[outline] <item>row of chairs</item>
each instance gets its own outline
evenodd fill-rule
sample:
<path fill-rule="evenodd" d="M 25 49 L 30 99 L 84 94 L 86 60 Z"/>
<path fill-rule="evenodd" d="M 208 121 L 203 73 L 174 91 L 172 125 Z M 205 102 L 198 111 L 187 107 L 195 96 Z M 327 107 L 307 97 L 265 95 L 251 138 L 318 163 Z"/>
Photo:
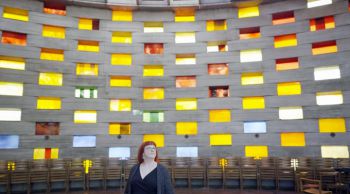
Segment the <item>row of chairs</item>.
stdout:
<path fill-rule="evenodd" d="M 300 189 L 300 178 L 315 179 L 320 179 L 324 173 L 335 173 L 339 179 L 335 180 L 331 178 L 323 179 L 326 186 L 336 182 L 341 181 L 350 183 L 350 174 L 340 174 L 334 169 L 341 168 L 350 168 L 350 159 L 302 158 L 278 157 L 280 158 L 271 157 L 259 159 L 241 157 L 221 158 L 212 158 L 166 158 L 160 159 L 160 163 L 167 167 L 175 187 L 179 186 L 179 182 L 185 183 L 185 186 L 190 188 L 196 183 L 200 182 L 202 187 L 209 187 L 213 186 L 226 187 L 233 187 L 232 181 L 236 182 L 239 189 L 245 189 L 248 182 L 252 183 L 256 189 L 264 189 L 264 181 L 269 181 L 273 183 L 274 188 L 278 190 L 282 188 L 281 183 L 286 181 L 292 184 L 294 190 Z M 32 184 L 39 183 L 46 185 L 46 191 L 50 192 L 54 183 L 59 182 L 64 183 L 63 189 L 67 191 L 71 189 L 72 183 L 77 182 L 82 183 L 82 189 L 90 190 L 92 182 L 99 182 L 102 189 L 107 189 L 109 182 L 114 181 L 113 186 L 124 188 L 132 166 L 138 162 L 134 159 L 124 160 L 100 158 L 86 159 L 78 158 L 74 159 L 36 160 L 0 161 L 0 184 L 5 187 L 7 192 L 11 193 L 13 186 L 17 184 L 24 184 L 29 194 L 32 190 Z"/>

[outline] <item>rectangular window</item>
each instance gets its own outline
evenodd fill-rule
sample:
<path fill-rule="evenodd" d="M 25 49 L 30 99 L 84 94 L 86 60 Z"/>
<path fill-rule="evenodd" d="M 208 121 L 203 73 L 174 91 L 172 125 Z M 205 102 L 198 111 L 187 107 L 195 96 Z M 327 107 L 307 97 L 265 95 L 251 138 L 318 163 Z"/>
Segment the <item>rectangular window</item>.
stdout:
<path fill-rule="evenodd" d="M 211 134 L 209 135 L 210 137 L 210 146 L 228 146 L 232 145 L 232 135 L 230 134 Z"/>
<path fill-rule="evenodd" d="M 143 98 L 146 100 L 159 100 L 164 99 L 164 88 L 144 88 L 143 91 Z"/>
<path fill-rule="evenodd" d="M 45 73 L 40 73 L 39 76 L 39 85 L 56 86 L 62 86 L 63 84 L 63 75 L 60 73 L 54 73 L 49 72 Z"/>
<path fill-rule="evenodd" d="M 189 157 L 193 158 L 198 157 L 198 147 L 177 147 L 176 150 L 176 157 Z"/>
<path fill-rule="evenodd" d="M 131 152 L 129 147 L 110 147 L 109 150 L 109 158 L 118 158 L 123 160 L 131 158 L 130 157 L 130 152 Z"/>
<path fill-rule="evenodd" d="M 322 17 L 313 19 L 310 20 L 310 31 L 315 31 L 329 29 L 335 28 L 334 16 L 326 16 L 326 17 Z"/>
<path fill-rule="evenodd" d="M 96 123 L 97 121 L 97 112 L 94 110 L 77 110 L 75 111 L 74 112 L 74 123 L 80 124 L 81 123 Z"/>
<path fill-rule="evenodd" d="M 197 133 L 197 122 L 176 122 L 176 134 L 179 135 L 196 135 Z"/>
<path fill-rule="evenodd" d="M 303 111 L 302 107 L 280 107 L 279 110 L 279 119 L 284 120 L 288 120 L 303 119 Z"/>
<path fill-rule="evenodd" d="M 238 8 L 238 18 L 242 18 L 255 17 L 259 16 L 259 8 L 258 6 L 254 6 L 252 7 Z"/>
<path fill-rule="evenodd" d="M 21 121 L 21 109 L 13 108 L 0 108 L 0 121 Z"/>
<path fill-rule="evenodd" d="M 300 82 L 286 82 L 282 83 L 278 83 L 277 86 L 277 92 L 278 96 L 291 95 L 300 95 L 301 93 L 301 86 Z"/>
<path fill-rule="evenodd" d="M 304 146 L 306 145 L 305 140 L 305 134 L 303 133 L 298 132 L 296 133 L 281 133 L 281 146 Z"/>
<path fill-rule="evenodd" d="M 207 45 L 207 52 L 224 52 L 228 51 L 228 49 L 227 42 L 225 41 L 216 41 L 214 42 L 208 42 Z"/>
<path fill-rule="evenodd" d="M 78 29 L 83 30 L 99 30 L 99 21 L 100 20 L 96 19 L 80 18 L 79 20 Z"/>
<path fill-rule="evenodd" d="M 131 133 L 131 124 L 129 123 L 109 123 L 109 134 L 112 135 L 130 135 Z"/>
<path fill-rule="evenodd" d="M 322 133 L 345 133 L 346 131 L 346 126 L 345 119 L 343 118 L 320 118 L 318 123 L 319 125 L 319 132 Z"/>
<path fill-rule="evenodd" d="M 75 92 L 75 97 L 78 98 L 95 99 L 99 97 L 97 97 L 98 95 L 98 91 L 96 87 L 76 87 Z"/>
<path fill-rule="evenodd" d="M 96 147 L 96 136 L 73 136 L 73 147 Z"/>
<path fill-rule="evenodd" d="M 130 66 L 132 63 L 132 56 L 131 54 L 123 53 L 114 53 L 116 54 L 111 54 L 111 64 L 114 65 L 121 65 Z"/>
<path fill-rule="evenodd" d="M 19 136 L 17 135 L 0 135 L 0 149 L 15 149 L 19 148 Z"/>
<path fill-rule="evenodd" d="M 196 87 L 196 76 L 176 76 L 176 88 L 187 88 Z"/>
<path fill-rule="evenodd" d="M 129 22 L 133 21 L 133 15 L 131 10 L 114 10 L 116 11 L 112 11 L 112 21 L 118 21 Z"/>
<path fill-rule="evenodd" d="M 162 134 L 144 134 L 143 138 L 143 142 L 150 141 L 151 141 L 155 142 L 158 148 L 160 148 L 164 147 L 165 144 L 163 143 L 165 142 L 164 139 L 164 135 Z"/>
<path fill-rule="evenodd" d="M 177 98 L 176 101 L 176 110 L 197 110 L 197 99 L 195 98 Z"/>
<path fill-rule="evenodd" d="M 64 2 L 60 1 L 55 1 L 45 0 L 44 3 L 44 5 L 43 12 L 48 14 L 52 14 L 65 16 L 66 14 L 66 6 Z"/>
<path fill-rule="evenodd" d="M 275 60 L 276 66 L 276 71 L 283 71 L 288 70 L 299 69 L 299 64 L 298 57 L 294 57 L 292 58 L 285 58 L 277 59 Z"/>
<path fill-rule="evenodd" d="M 209 97 L 216 97 L 220 98 L 225 97 L 229 97 L 229 86 L 210 86 L 209 89 Z"/>
<path fill-rule="evenodd" d="M 322 158 L 349 158 L 349 150 L 347 145 L 343 145 L 345 146 L 321 146 L 321 154 Z"/>
<path fill-rule="evenodd" d="M 255 159 L 260 159 L 264 157 L 268 157 L 268 146 L 245 146 L 245 157 L 253 157 Z"/>
<path fill-rule="evenodd" d="M 251 27 L 247 28 L 243 28 L 239 29 L 240 36 L 239 34 L 239 36 L 241 40 L 248 39 L 260 38 L 261 36 L 260 31 L 260 27 Z"/>
<path fill-rule="evenodd" d="M 76 75 L 83 76 L 98 76 L 98 64 L 88 63 L 77 63 L 76 66 Z"/>
<path fill-rule="evenodd" d="M 53 26 L 47 25 L 43 25 L 42 36 L 45 37 L 52 38 L 65 39 L 65 27 Z"/>
<path fill-rule="evenodd" d="M 41 60 L 47 60 L 60 61 L 64 61 L 64 51 L 62 50 L 55 49 L 41 48 L 41 52 L 40 57 Z"/>
<path fill-rule="evenodd" d="M 97 41 L 92 41 L 82 40 L 78 40 L 78 45 L 77 49 L 78 51 L 95 52 L 99 52 L 99 42 Z"/>
<path fill-rule="evenodd" d="M 263 73 L 259 72 L 250 72 L 246 73 L 242 73 L 241 78 L 241 85 L 252 85 L 263 84 L 264 82 L 264 80 Z"/>
<path fill-rule="evenodd" d="M 132 83 L 131 77 L 129 76 L 111 76 L 110 79 L 110 86 L 113 87 L 131 87 Z"/>
<path fill-rule="evenodd" d="M 343 95 L 341 91 L 331 91 L 329 92 L 317 92 L 316 95 L 316 99 L 317 105 L 334 105 L 343 104 Z"/>
<path fill-rule="evenodd" d="M 0 68 L 12 69 L 19 70 L 25 70 L 25 60 L 23 58 L 15 57 L 4 56 L 0 56 Z"/>
<path fill-rule="evenodd" d="M 242 100 L 242 105 L 244 110 L 253 109 L 264 109 L 265 107 L 265 102 L 264 97 L 260 97 L 260 96 L 258 97 L 243 97 Z"/>
<path fill-rule="evenodd" d="M 175 22 L 194 22 L 195 20 L 195 10 L 191 8 L 179 8 L 175 10 Z"/>
<path fill-rule="evenodd" d="M 164 32 L 163 22 L 144 22 L 144 33 L 159 33 Z"/>
<path fill-rule="evenodd" d="M 162 65 L 145 65 L 143 68 L 143 76 L 146 77 L 153 77 L 160 76 L 160 77 L 164 76 L 164 69 Z"/>
<path fill-rule="evenodd" d="M 145 43 L 144 46 L 144 54 L 163 54 L 164 52 L 163 43 Z"/>
<path fill-rule="evenodd" d="M 57 97 L 40 97 L 40 95 L 37 99 L 37 109 L 42 110 L 60 110 L 61 108 L 61 99 Z"/>
<path fill-rule="evenodd" d="M 307 0 L 307 8 L 310 8 L 322 6 L 332 4 L 332 0 Z"/>
<path fill-rule="evenodd" d="M 274 39 L 274 47 L 276 48 L 289 47 L 293 46 L 297 46 L 298 42 L 297 44 L 297 39 L 296 34 L 287 34 L 289 35 L 285 35 L 275 36 Z"/>
<path fill-rule="evenodd" d="M 20 46 L 26 46 L 27 44 L 27 35 L 23 33 L 12 32 L 6 31 L 2 31 L 2 35 L 1 42 L 3 44 L 8 44 Z"/>
<path fill-rule="evenodd" d="M 261 49 L 251 49 L 247 50 L 241 50 L 240 53 L 240 62 L 242 63 L 249 62 L 253 62 L 262 61 L 262 53 Z"/>
<path fill-rule="evenodd" d="M 207 26 L 207 31 L 219 31 L 226 30 L 227 28 L 226 20 L 207 20 L 206 24 Z"/>
<path fill-rule="evenodd" d="M 13 96 L 23 96 L 23 83 L 15 82 L 6 82 L 0 81 L 0 95 Z"/>
<path fill-rule="evenodd" d="M 59 149 L 57 148 L 35 148 L 33 154 L 33 158 L 34 160 L 51 159 L 58 159 L 59 151 Z"/>
<path fill-rule="evenodd" d="M 267 129 L 266 122 L 262 121 L 246 121 L 248 122 L 244 122 L 244 133 L 266 133 Z"/>
<path fill-rule="evenodd" d="M 290 23 L 294 23 L 295 22 L 294 11 L 288 11 L 284 12 L 274 13 L 272 16 L 272 24 L 274 25 L 278 25 Z"/>
<path fill-rule="evenodd" d="M 143 114 L 143 122 L 164 122 L 164 112 L 160 111 L 144 111 Z"/>
<path fill-rule="evenodd" d="M 3 10 L 3 18 L 17 20 L 21 21 L 25 21 L 25 22 L 29 21 L 29 15 L 27 10 L 25 10 L 17 8 L 8 7 L 4 7 Z"/>
<path fill-rule="evenodd" d="M 209 122 L 231 122 L 231 114 L 230 110 L 209 110 Z"/>
<path fill-rule="evenodd" d="M 338 51 L 336 41 L 334 40 L 330 40 L 332 41 L 327 41 L 315 43 L 312 43 L 312 54 L 315 55 L 326 54 L 330 53 L 334 53 Z"/>
<path fill-rule="evenodd" d="M 178 65 L 195 65 L 196 63 L 196 59 L 195 54 L 176 54 L 176 60 L 175 64 Z"/>
<path fill-rule="evenodd" d="M 228 75 L 229 70 L 228 65 L 229 64 L 223 63 L 219 64 L 208 64 L 208 74 L 211 75 Z"/>
<path fill-rule="evenodd" d="M 132 105 L 132 101 L 129 99 L 111 99 L 110 102 L 110 111 L 131 111 Z"/>
<path fill-rule="evenodd" d="M 35 129 L 35 135 L 59 135 L 59 131 L 60 123 L 58 122 L 36 122 Z"/>
<path fill-rule="evenodd" d="M 314 77 L 315 81 L 325 80 L 336 79 L 340 79 L 341 77 L 340 69 L 339 66 L 327 66 L 325 67 L 318 67 L 314 68 Z"/>
<path fill-rule="evenodd" d="M 132 33 L 130 32 L 125 32 L 119 31 L 121 32 L 113 32 L 112 35 L 112 43 L 131 44 L 132 44 Z"/>
<path fill-rule="evenodd" d="M 196 32 L 176 32 L 175 37 L 175 43 L 194 43 L 196 42 L 195 33 Z"/>

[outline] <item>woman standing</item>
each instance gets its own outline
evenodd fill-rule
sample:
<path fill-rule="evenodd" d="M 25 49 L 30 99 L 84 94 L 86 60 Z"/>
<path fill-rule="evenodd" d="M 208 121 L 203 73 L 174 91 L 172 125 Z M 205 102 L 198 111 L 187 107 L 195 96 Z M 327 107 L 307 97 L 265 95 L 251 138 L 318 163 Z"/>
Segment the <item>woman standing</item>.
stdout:
<path fill-rule="evenodd" d="M 158 161 L 158 154 L 155 142 L 151 141 L 148 141 L 141 144 L 138 151 L 138 164 L 132 167 L 129 176 L 129 177 L 124 194 L 174 194 L 173 188 L 171 183 L 169 174 L 167 169 L 162 165 L 157 163 Z"/>

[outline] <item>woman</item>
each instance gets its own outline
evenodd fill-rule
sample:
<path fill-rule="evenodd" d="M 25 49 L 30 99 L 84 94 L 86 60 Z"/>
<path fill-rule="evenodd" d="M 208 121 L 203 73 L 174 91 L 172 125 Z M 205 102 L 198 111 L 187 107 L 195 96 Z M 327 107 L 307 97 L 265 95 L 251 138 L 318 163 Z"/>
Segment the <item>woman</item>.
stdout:
<path fill-rule="evenodd" d="M 138 164 L 132 167 L 126 187 L 125 194 L 174 194 L 169 174 L 166 168 L 162 165 L 157 163 L 158 161 L 158 155 L 155 142 L 151 141 L 148 141 L 141 144 L 138 151 Z"/>

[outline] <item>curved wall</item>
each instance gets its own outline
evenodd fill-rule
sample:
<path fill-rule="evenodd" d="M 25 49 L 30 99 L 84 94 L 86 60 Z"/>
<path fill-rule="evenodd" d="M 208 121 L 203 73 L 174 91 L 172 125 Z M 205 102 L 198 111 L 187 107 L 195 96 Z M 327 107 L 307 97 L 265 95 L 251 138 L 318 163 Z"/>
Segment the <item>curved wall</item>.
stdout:
<path fill-rule="evenodd" d="M 198 147 L 198 156 L 258 156 L 301 156 L 330 157 L 335 153 L 342 157 L 348 157 L 350 116 L 349 64 L 350 58 L 350 15 L 347 0 L 333 0 L 332 4 L 319 7 L 307 8 L 307 2 L 298 0 L 263 4 L 257 8 L 243 12 L 237 8 L 220 8 L 195 11 L 195 22 L 175 22 L 175 11 L 157 11 L 133 10 L 131 21 L 112 21 L 113 10 L 82 7 L 71 5 L 66 7 L 66 16 L 43 13 L 43 3 L 38 1 L 2 0 L 0 24 L 2 40 L 0 47 L 1 64 L 0 73 L 1 94 L 0 149 L 1 159 L 48 158 L 87 157 L 109 157 L 109 147 L 131 148 L 131 157 L 136 156 L 139 144 L 154 133 L 161 144 L 164 137 L 164 146 L 159 150 L 162 157 L 175 157 L 179 147 Z M 64 38 L 43 37 L 43 26 L 63 27 L 65 32 Z M 4 13 L 9 11 L 9 7 L 27 10 L 28 16 L 20 12 L 27 21 L 4 18 Z M 79 123 L 78 111 L 90 110 L 92 123 Z M 163 33 L 144 33 L 144 25 L 158 25 L 163 24 Z M 82 30 L 84 23 L 80 18 L 97 19 L 100 25 L 95 26 L 88 20 L 86 25 L 97 30 Z M 208 70 L 208 64 L 224 64 L 228 65 L 228 70 Z M 55 28 L 47 33 L 59 37 L 61 28 Z M 125 43 L 112 42 L 113 32 L 130 32 L 114 34 L 116 39 Z M 254 13 L 252 17 L 239 18 L 239 14 Z M 24 62 L 26 67 L 21 70 L 13 67 Z M 195 153 L 197 148 L 183 152 L 187 154 Z M 80 63 L 90 63 L 81 66 L 84 70 L 76 70 Z M 89 87 L 89 91 L 75 91 L 83 87 Z M 129 101 L 112 102 L 112 112 L 110 108 L 111 100 L 125 100 Z M 79 143 L 93 142 L 83 148 Z M 16 92 L 23 84 L 23 94 Z M 146 113 L 150 111 L 159 111 L 157 115 Z M 77 75 L 77 71 L 86 73 L 90 75 Z M 147 76 L 147 71 L 159 76 Z M 288 22 L 280 25 L 273 25 L 273 21 L 279 23 Z M 190 32 L 187 36 L 177 32 Z M 56 124 L 51 122 L 59 122 L 59 133 Z M 150 52 L 159 52 L 162 54 L 147 54 Z M 98 95 L 92 93 L 95 86 Z M 155 92 L 147 88 L 159 88 Z M 131 125 L 130 134 L 125 134 Z M 15 142 L 17 137 L 19 141 L 18 148 Z M 215 23 L 208 20 L 220 20 Z M 191 43 L 175 43 L 183 41 Z M 155 47 L 147 47 L 149 43 Z"/>

